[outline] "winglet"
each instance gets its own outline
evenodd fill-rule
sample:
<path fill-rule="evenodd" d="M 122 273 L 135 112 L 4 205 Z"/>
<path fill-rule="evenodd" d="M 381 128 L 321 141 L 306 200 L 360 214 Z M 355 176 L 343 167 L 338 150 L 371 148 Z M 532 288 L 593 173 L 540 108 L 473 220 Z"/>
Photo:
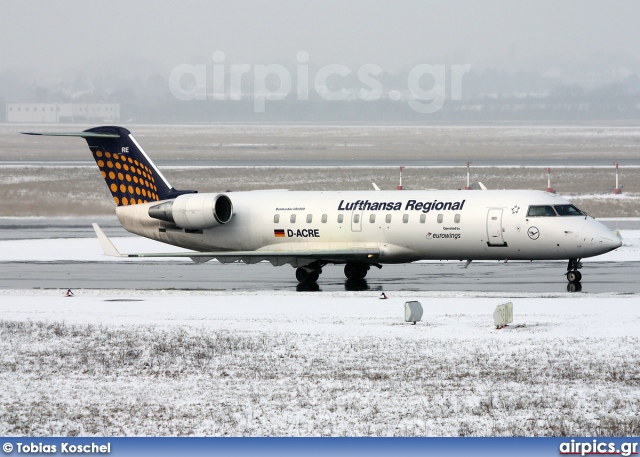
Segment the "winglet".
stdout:
<path fill-rule="evenodd" d="M 375 184 L 377 183 L 372 182 L 373 187 L 375 191 L 380 191 L 381 189 Z"/>
<path fill-rule="evenodd" d="M 104 252 L 104 255 L 118 257 L 127 257 L 121 254 L 102 230 L 97 223 L 92 223 L 92 226 L 96 234 L 99 241 Z"/>

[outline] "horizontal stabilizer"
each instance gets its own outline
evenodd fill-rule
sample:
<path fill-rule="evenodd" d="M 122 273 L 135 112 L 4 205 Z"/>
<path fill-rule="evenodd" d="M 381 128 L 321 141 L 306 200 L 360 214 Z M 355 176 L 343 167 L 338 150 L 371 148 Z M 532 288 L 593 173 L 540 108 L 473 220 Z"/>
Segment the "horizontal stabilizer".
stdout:
<path fill-rule="evenodd" d="M 49 136 L 73 137 L 90 138 L 108 138 L 113 139 L 120 138 L 120 135 L 112 133 L 81 132 L 57 133 L 50 133 L 28 132 L 21 132 L 26 135 Z"/>

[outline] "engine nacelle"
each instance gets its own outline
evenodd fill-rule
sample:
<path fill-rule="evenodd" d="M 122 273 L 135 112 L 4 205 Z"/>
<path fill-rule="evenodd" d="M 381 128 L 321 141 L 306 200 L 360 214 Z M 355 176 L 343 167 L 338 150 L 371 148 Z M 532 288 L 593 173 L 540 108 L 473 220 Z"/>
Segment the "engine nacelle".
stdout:
<path fill-rule="evenodd" d="M 148 213 L 150 217 L 168 222 L 174 223 L 179 227 L 189 230 L 199 230 L 212 228 L 222 224 L 226 224 L 231 220 L 233 213 L 233 208 L 232 203 L 228 196 L 221 194 L 183 194 L 174 199 L 149 208 Z"/>

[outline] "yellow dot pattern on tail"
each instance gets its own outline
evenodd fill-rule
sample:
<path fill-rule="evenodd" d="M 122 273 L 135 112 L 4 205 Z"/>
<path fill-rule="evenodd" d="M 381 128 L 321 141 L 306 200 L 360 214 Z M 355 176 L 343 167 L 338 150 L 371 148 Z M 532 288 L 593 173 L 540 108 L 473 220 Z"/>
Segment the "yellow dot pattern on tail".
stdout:
<path fill-rule="evenodd" d="M 156 179 L 152 170 L 146 165 L 123 154 L 113 153 L 106 151 L 97 150 L 93 152 L 97 164 L 113 196 L 115 202 L 117 206 L 124 206 L 144 203 L 160 200 L 157 194 Z M 105 163 L 102 157 L 106 157 L 111 159 Z M 123 170 L 116 173 L 112 169 Z"/>

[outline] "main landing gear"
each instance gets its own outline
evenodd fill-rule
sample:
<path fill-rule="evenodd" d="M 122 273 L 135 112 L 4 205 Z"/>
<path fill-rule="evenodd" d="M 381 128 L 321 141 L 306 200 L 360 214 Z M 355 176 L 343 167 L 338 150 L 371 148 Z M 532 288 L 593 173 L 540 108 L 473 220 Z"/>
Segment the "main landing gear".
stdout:
<path fill-rule="evenodd" d="M 326 262 L 317 261 L 296 269 L 296 279 L 301 283 L 315 283 L 322 272 L 322 267 L 326 265 Z M 372 265 L 382 269 L 382 265 L 378 264 L 371 264 L 356 262 L 348 262 L 344 268 L 344 274 L 348 280 L 363 280 L 366 276 L 371 266 Z"/>
<path fill-rule="evenodd" d="M 319 262 L 314 262 L 310 264 L 296 269 L 296 279 L 301 283 L 314 283 L 318 280 L 320 275 L 322 272 L 322 266 L 325 266 Z"/>
<path fill-rule="evenodd" d="M 347 263 L 344 268 L 344 274 L 348 280 L 357 280 L 355 281 L 363 280 L 366 276 L 372 265 L 379 269 L 383 268 L 381 264 L 374 263 L 370 264 L 353 262 L 354 263 Z"/>
<path fill-rule="evenodd" d="M 352 280 L 361 280 L 365 278 L 370 268 L 369 264 L 359 263 L 347 263 L 344 268 L 344 273 L 347 279 Z"/>
<path fill-rule="evenodd" d="M 566 276 L 569 283 L 567 286 L 567 291 L 572 292 L 579 292 L 582 288 L 580 282 L 582 278 L 582 274 L 578 270 L 582 268 L 582 264 L 579 259 L 569 259 L 568 263 Z"/>

